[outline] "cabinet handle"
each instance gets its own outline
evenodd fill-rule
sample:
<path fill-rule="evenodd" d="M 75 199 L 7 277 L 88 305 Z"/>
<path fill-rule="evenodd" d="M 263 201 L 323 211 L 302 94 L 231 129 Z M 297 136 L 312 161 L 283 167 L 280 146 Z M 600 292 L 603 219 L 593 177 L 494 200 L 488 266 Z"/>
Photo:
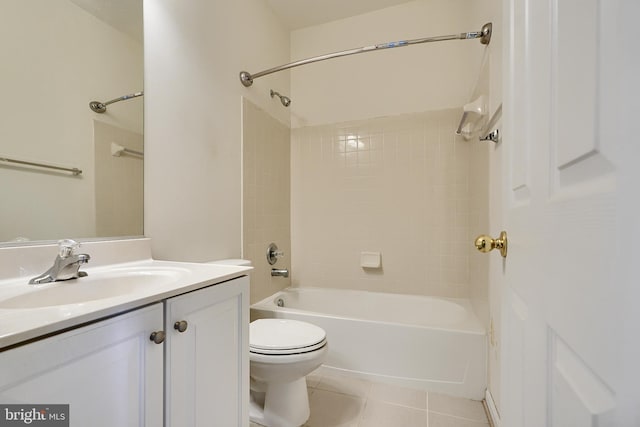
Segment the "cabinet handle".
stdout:
<path fill-rule="evenodd" d="M 163 331 L 154 331 L 150 336 L 150 340 L 154 342 L 156 344 L 160 344 L 164 342 L 165 338 L 165 332 Z"/>
<path fill-rule="evenodd" d="M 183 320 L 182 320 L 174 323 L 174 329 L 180 332 L 181 333 L 186 331 L 188 327 L 188 325 L 187 321 Z"/>

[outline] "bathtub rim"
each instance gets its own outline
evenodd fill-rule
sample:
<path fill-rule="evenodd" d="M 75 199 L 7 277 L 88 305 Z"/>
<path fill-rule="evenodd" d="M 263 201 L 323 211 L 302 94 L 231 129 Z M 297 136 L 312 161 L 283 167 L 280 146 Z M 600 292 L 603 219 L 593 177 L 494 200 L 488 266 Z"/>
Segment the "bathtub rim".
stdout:
<path fill-rule="evenodd" d="M 306 314 L 326 318 L 340 319 L 358 322 L 370 322 L 378 324 L 387 324 L 413 328 L 423 328 L 447 332 L 466 333 L 474 335 L 487 335 L 487 331 L 480 320 L 472 306 L 470 299 L 422 295 L 406 294 L 360 290 L 323 287 L 299 286 L 289 286 L 255 303 L 250 305 L 250 311 L 258 310 L 297 314 Z M 454 303 L 463 307 L 468 314 L 467 318 L 463 324 L 465 327 L 459 325 L 439 325 L 435 324 L 423 325 L 414 324 L 403 322 L 397 322 L 386 320 L 380 320 L 333 314 L 296 308 L 282 307 L 276 305 L 275 301 L 278 295 L 291 291 L 298 292 L 307 290 L 312 291 L 336 291 L 356 294 L 361 293 L 373 294 L 385 296 L 402 296 L 442 300 Z"/>

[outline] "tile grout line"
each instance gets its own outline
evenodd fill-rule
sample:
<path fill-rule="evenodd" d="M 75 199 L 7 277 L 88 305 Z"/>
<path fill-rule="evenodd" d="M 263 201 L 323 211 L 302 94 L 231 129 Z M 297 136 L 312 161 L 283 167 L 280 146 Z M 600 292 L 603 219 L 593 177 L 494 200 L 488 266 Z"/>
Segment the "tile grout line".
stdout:
<path fill-rule="evenodd" d="M 468 418 L 457 415 L 455 415 L 447 413 L 435 411 L 429 411 L 432 412 L 432 413 L 445 416 L 462 420 L 469 421 L 476 423 L 488 424 L 489 422 L 488 421 L 484 421 L 471 418 Z"/>
<path fill-rule="evenodd" d="M 441 412 L 430 408 L 431 393 L 426 392 L 424 398 L 425 408 L 418 407 L 387 400 L 383 397 L 379 398 L 372 397 L 374 382 L 362 380 L 365 384 L 365 392 L 361 394 L 345 392 L 340 389 L 340 387 L 331 386 L 331 380 L 337 378 L 344 378 L 340 376 L 324 375 L 315 376 L 314 386 L 308 386 L 310 396 L 320 389 L 322 392 L 342 396 L 348 398 L 361 400 L 362 403 L 361 410 L 356 419 L 356 426 L 360 426 L 367 422 L 366 417 L 367 410 L 374 404 L 384 404 L 399 409 L 417 411 L 424 413 L 426 417 L 426 426 L 429 427 L 430 423 L 430 414 L 435 414 L 455 420 L 459 420 L 469 422 L 475 424 L 479 427 L 493 427 L 490 419 L 486 414 L 486 409 L 483 404 L 483 411 L 485 414 L 485 419 L 481 420 L 464 416 L 456 415 L 446 412 Z M 329 389 L 322 387 L 323 382 Z M 357 391 L 357 386 L 353 388 Z M 350 377 L 343 377 L 348 379 Z"/>
<path fill-rule="evenodd" d="M 378 402 L 405 409 L 410 409 L 418 411 L 429 411 L 425 408 L 420 408 L 413 406 L 403 405 L 395 402 L 384 400 L 367 398 L 364 400 L 372 400 L 376 402 Z M 358 397 L 356 396 L 350 396 L 353 397 Z"/>

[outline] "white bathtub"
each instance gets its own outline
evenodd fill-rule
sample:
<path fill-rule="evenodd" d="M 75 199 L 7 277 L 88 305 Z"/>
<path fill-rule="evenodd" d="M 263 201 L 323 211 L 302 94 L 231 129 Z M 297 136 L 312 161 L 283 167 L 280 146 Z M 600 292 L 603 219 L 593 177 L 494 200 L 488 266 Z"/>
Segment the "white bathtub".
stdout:
<path fill-rule="evenodd" d="M 325 329 L 329 345 L 329 352 L 324 368 L 338 370 L 347 375 L 480 400 L 484 397 L 486 386 L 486 333 L 473 311 L 468 300 L 416 296 L 321 288 L 288 288 L 251 306 L 251 318 L 288 318 L 310 322 Z M 283 307 L 278 307 L 278 301 L 282 301 Z"/>

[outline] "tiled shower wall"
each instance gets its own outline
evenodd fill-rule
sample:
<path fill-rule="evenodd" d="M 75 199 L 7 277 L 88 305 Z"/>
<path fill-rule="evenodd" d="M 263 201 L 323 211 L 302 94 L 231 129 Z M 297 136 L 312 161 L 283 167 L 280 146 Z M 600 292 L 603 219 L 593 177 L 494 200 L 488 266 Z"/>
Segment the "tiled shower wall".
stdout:
<path fill-rule="evenodd" d="M 118 156 L 112 155 L 111 148 L 112 144 L 116 143 L 135 151 L 143 152 L 144 148 L 142 134 L 123 129 L 94 119 L 94 134 L 95 200 L 96 236 L 132 236 L 143 235 L 143 156 L 127 154 Z"/>
<path fill-rule="evenodd" d="M 451 297 L 469 297 L 469 267 L 470 245 L 472 241 L 469 168 L 471 144 L 454 134 L 461 114 L 460 109 L 447 110 L 296 129 L 291 132 L 292 268 L 294 285 L 328 287 Z M 360 268 L 360 255 L 362 251 L 382 253 L 382 267 L 378 269 Z"/>
<path fill-rule="evenodd" d="M 242 241 L 243 257 L 251 260 L 254 268 L 250 276 L 250 294 L 252 303 L 263 299 L 289 285 L 291 279 L 282 277 L 271 277 L 270 273 L 272 266 L 267 263 L 266 252 L 269 243 L 275 242 L 286 255 L 272 267 L 281 268 L 290 268 L 290 138 L 289 127 L 281 123 L 246 99 L 243 103 L 243 234 Z"/>

